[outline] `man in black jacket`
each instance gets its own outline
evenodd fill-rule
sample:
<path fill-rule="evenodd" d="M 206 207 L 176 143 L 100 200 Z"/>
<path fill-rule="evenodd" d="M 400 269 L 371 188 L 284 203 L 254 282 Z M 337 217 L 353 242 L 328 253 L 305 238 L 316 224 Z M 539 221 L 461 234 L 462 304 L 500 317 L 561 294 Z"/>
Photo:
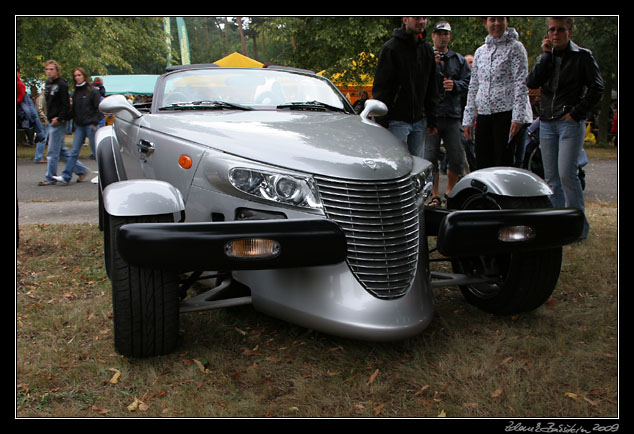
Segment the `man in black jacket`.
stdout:
<path fill-rule="evenodd" d="M 432 46 L 425 41 L 426 18 L 422 17 L 403 17 L 403 26 L 395 30 L 391 39 L 385 43 L 381 50 L 373 84 L 372 97 L 386 103 L 389 113 L 379 122 L 388 127 L 390 131 L 406 143 L 411 154 L 423 157 L 423 134 L 426 129 L 431 135 L 436 133 L 436 117 L 435 112 L 438 95 L 437 85 L 434 78 L 436 66 Z"/>
<path fill-rule="evenodd" d="M 541 88 L 540 145 L 544 169 L 545 179 L 553 191 L 551 199 L 555 208 L 570 207 L 585 211 L 583 192 L 578 175 L 578 163 L 585 136 L 585 120 L 587 115 L 602 98 L 604 87 L 600 71 L 590 51 L 580 47 L 571 40 L 573 32 L 573 19 L 569 17 L 548 17 L 547 22 L 547 33 L 542 43 L 543 52 L 527 79 L 527 86 L 532 89 Z M 581 241 L 587 237 L 589 225 L 586 219 Z"/>
<path fill-rule="evenodd" d="M 45 180 L 38 182 L 40 186 L 54 185 L 58 182 L 53 177 L 57 175 L 58 162 L 61 155 L 65 159 L 67 155 L 67 151 L 64 147 L 64 138 L 66 130 L 66 123 L 71 117 L 71 110 L 68 83 L 60 76 L 60 65 L 54 60 L 48 60 L 45 65 L 45 72 L 47 79 L 45 86 L 46 113 L 49 122 L 48 127 L 48 137 L 49 137 L 47 158 L 48 162 Z"/>

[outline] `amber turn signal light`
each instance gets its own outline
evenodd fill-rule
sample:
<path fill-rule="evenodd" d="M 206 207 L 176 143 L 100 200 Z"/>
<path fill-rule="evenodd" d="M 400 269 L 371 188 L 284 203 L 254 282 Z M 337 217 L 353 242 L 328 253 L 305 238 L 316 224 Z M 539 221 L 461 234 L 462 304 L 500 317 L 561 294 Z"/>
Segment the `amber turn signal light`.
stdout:
<path fill-rule="evenodd" d="M 192 166 L 192 158 L 186 155 L 181 155 L 178 160 L 179 166 L 185 169 L 190 169 Z"/>

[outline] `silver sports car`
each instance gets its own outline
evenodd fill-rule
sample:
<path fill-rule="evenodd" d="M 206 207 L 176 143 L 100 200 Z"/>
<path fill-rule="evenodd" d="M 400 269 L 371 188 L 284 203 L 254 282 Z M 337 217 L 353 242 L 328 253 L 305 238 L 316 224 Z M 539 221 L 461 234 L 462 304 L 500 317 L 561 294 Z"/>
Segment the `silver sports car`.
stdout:
<path fill-rule="evenodd" d="M 577 240 L 584 218 L 578 211 L 550 209 L 550 190 L 540 178 L 526 170 L 498 168 L 473 172 L 461 179 L 444 208 L 424 206 L 433 178 L 431 163 L 409 154 L 405 145 L 371 119 L 386 112 L 385 104 L 370 99 L 359 116 L 331 81 L 306 71 L 277 68 L 223 68 L 212 65 L 190 65 L 170 68 L 158 79 L 151 104 L 135 107 L 118 94 L 105 98 L 100 107 L 103 113 L 116 114 L 114 124 L 97 130 L 97 146 L 100 192 L 100 226 L 104 232 L 105 266 L 113 288 L 115 347 L 124 356 L 145 357 L 172 352 L 178 344 L 179 316 L 188 312 L 246 304 L 263 313 L 330 334 L 369 340 L 397 340 L 421 333 L 434 314 L 433 287 L 458 285 L 469 302 L 497 315 L 536 309 L 548 299 L 558 280 L 563 245 Z M 429 270 L 430 245 L 452 264 L 452 274 Z"/>

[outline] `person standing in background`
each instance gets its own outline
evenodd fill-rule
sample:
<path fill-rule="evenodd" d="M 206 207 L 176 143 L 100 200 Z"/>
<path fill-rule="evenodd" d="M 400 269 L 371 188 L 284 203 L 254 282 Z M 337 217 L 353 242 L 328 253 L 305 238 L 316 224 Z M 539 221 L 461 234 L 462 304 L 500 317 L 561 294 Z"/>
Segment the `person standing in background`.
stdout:
<path fill-rule="evenodd" d="M 385 119 L 377 118 L 377 122 L 387 127 L 392 133 L 406 144 L 410 154 L 423 157 L 423 135 L 426 129 L 429 134 L 436 134 L 436 111 L 438 92 L 435 76 L 436 63 L 431 45 L 425 41 L 425 29 L 427 21 L 425 17 L 402 17 L 402 27 L 394 30 L 392 38 L 384 44 L 380 52 L 372 90 L 372 97 L 385 103 L 388 109 Z"/>
<path fill-rule="evenodd" d="M 60 65 L 54 60 L 48 60 L 45 64 L 45 72 L 47 79 L 45 86 L 45 97 L 47 110 L 48 128 L 48 136 L 47 171 L 44 180 L 37 184 L 41 186 L 55 185 L 57 182 L 54 178 L 57 174 L 58 163 L 64 149 L 64 138 L 66 130 L 66 123 L 71 117 L 71 110 L 68 84 L 61 76 Z"/>
<path fill-rule="evenodd" d="M 541 88 L 540 129 L 540 145 L 545 179 L 553 191 L 551 200 L 555 208 L 576 208 L 586 213 L 582 187 L 578 175 L 578 163 L 585 137 L 585 119 L 602 97 L 605 88 L 599 68 L 590 51 L 580 47 L 571 40 L 573 32 L 573 19 L 569 17 L 550 17 L 546 19 L 547 33 L 542 42 L 542 53 L 527 78 L 527 85 L 532 89 Z M 589 230 L 589 224 L 586 218 L 580 241 L 586 240 Z"/>
<path fill-rule="evenodd" d="M 77 159 L 84 141 L 88 138 L 91 149 L 94 149 L 94 137 L 101 115 L 98 109 L 100 101 L 99 91 L 90 84 L 88 76 L 84 68 L 79 67 L 74 69 L 73 76 L 75 83 L 75 91 L 73 95 L 72 113 L 75 124 L 75 130 L 72 148 L 69 157 L 66 162 L 66 166 L 61 176 L 53 176 L 58 183 L 66 184 L 70 183 L 73 173 L 78 173 L 78 182 L 83 181 L 90 172 L 88 168 Z"/>
<path fill-rule="evenodd" d="M 463 143 L 463 132 L 461 122 L 463 110 L 463 97 L 468 89 L 471 72 L 463 56 L 448 48 L 452 35 L 451 24 L 445 21 L 441 21 L 436 24 L 432 33 L 432 37 L 436 63 L 436 78 L 440 92 L 437 114 L 438 133 L 434 135 L 426 135 L 424 145 L 424 158 L 433 163 L 435 172 L 431 205 L 437 206 L 442 204 L 442 199 L 438 195 L 439 173 L 438 161 L 441 157 L 440 150 L 442 140 L 447 153 L 447 182 L 445 197 L 449 194 L 464 171 L 465 154 Z"/>
<path fill-rule="evenodd" d="M 518 33 L 512 28 L 508 27 L 508 17 L 484 17 L 483 23 L 489 32 L 484 44 L 476 50 L 472 67 L 472 72 L 463 119 L 464 134 L 468 141 L 474 138 L 473 129 L 477 116 L 477 128 L 475 132 L 475 150 L 478 169 L 496 166 L 514 166 L 514 139 L 519 139 L 521 128 L 532 120 L 526 80 L 528 72 L 528 62 L 526 50 L 518 38 Z"/>

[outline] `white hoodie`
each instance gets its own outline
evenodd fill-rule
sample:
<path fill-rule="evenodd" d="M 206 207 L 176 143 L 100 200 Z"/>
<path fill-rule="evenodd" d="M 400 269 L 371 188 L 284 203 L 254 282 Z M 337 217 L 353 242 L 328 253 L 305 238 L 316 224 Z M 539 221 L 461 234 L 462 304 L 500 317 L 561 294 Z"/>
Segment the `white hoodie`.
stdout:
<path fill-rule="evenodd" d="M 463 119 L 463 126 L 473 126 L 477 114 L 486 115 L 508 111 L 512 111 L 512 122 L 527 123 L 532 122 L 532 115 L 526 82 L 526 78 L 528 74 L 528 62 L 526 50 L 518 38 L 518 34 L 514 28 L 508 28 L 500 38 L 495 38 L 489 35 L 485 38 L 485 43 L 475 51 L 471 77 Z"/>

